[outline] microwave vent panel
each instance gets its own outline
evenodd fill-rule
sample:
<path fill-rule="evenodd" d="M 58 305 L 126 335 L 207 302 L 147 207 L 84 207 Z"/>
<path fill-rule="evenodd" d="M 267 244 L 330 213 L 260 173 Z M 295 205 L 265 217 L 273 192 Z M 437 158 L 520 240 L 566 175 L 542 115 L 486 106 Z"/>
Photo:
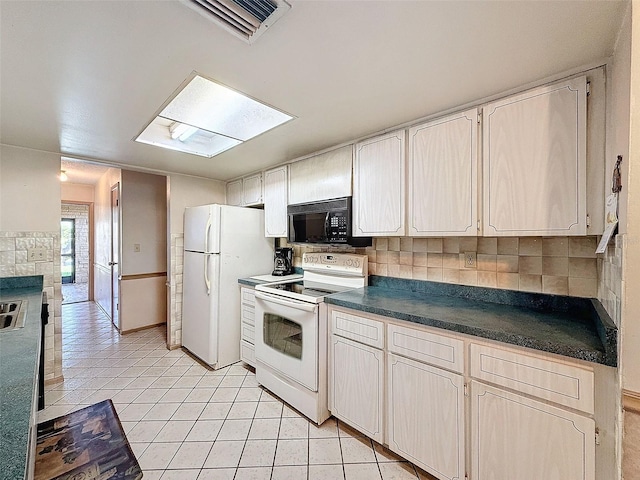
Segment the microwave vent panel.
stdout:
<path fill-rule="evenodd" d="M 180 0 L 185 4 L 242 40 L 251 44 L 291 8 L 285 0 Z"/>

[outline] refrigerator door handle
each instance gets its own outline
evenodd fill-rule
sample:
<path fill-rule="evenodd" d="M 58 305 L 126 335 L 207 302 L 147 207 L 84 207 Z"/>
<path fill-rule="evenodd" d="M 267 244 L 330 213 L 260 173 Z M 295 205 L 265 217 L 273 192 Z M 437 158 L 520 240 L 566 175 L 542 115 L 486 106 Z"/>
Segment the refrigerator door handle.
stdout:
<path fill-rule="evenodd" d="M 210 252 L 209 245 L 209 238 L 210 230 L 212 225 L 211 218 L 211 214 L 209 213 L 207 221 L 205 228 L 205 243 L 203 251 L 206 253 Z"/>
<path fill-rule="evenodd" d="M 211 284 L 210 280 L 208 276 L 208 269 L 209 259 L 210 255 L 205 254 L 204 257 L 204 278 L 205 284 L 207 288 L 207 295 L 210 295 Z"/>

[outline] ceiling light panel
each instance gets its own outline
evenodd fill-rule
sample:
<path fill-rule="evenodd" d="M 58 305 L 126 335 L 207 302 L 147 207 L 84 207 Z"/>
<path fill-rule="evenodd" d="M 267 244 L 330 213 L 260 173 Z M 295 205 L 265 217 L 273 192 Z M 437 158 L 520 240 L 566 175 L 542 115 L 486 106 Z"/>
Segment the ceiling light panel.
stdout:
<path fill-rule="evenodd" d="M 189 83 L 167 106 L 160 114 L 160 116 L 191 125 L 243 141 L 248 140 L 292 119 L 293 117 L 270 107 L 233 90 L 199 76 L 195 76 Z"/>
<path fill-rule="evenodd" d="M 196 75 L 166 106 L 135 140 L 139 142 L 193 154 L 211 157 L 289 121 L 294 117 L 248 97 L 236 91 L 200 76 Z"/>
<path fill-rule="evenodd" d="M 176 122 L 157 116 L 138 137 L 136 141 L 147 144 L 191 154 L 207 157 L 212 157 L 238 145 L 243 142 L 238 140 L 220 135 L 200 129 L 196 129 L 196 131 L 183 140 L 180 140 L 180 136 L 172 139 L 171 132 L 171 126 Z"/>

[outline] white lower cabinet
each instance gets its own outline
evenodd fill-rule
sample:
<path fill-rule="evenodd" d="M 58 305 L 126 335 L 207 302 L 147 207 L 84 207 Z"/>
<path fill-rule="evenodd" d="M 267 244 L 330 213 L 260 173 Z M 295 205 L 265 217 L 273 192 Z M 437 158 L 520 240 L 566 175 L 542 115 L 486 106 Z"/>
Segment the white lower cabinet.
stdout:
<path fill-rule="evenodd" d="M 595 480 L 595 424 L 593 419 L 497 388 L 473 381 L 471 399 L 472 437 L 471 447 L 472 457 L 472 480 Z"/>
<path fill-rule="evenodd" d="M 332 414 L 339 419 L 344 421 L 379 443 L 383 443 L 383 406 L 384 384 L 384 351 L 334 335 L 331 338 L 330 401 L 330 409 Z"/>
<path fill-rule="evenodd" d="M 465 475 L 465 411 L 464 380 L 463 376 L 389 353 L 388 358 L 388 448 L 427 471 L 441 479 L 463 479 Z"/>
<path fill-rule="evenodd" d="M 329 306 L 331 332 L 329 372 L 329 409 L 333 415 L 441 480 L 596 480 L 596 418 L 601 425 L 603 416 L 593 408 L 597 369 L 588 364 L 516 347 L 496 343 L 354 310 Z M 601 445 L 599 472 L 614 469 L 609 459 L 604 459 Z M 605 421 L 605 434 L 614 427 Z"/>
<path fill-rule="evenodd" d="M 254 345 L 255 341 L 255 292 L 253 288 L 247 287 L 241 287 L 241 335 L 240 354 L 241 360 L 255 368 L 255 349 Z"/>

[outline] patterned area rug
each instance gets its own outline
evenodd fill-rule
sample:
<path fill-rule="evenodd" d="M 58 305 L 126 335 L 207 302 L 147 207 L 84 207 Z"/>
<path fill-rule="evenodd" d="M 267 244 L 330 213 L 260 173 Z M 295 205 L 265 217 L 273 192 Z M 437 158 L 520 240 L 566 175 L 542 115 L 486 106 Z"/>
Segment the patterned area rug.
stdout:
<path fill-rule="evenodd" d="M 110 479 L 137 480 L 142 478 L 143 474 L 127 440 L 111 400 L 107 400 L 46 422 L 39 424 L 36 449 L 35 480 L 106 480 Z"/>

